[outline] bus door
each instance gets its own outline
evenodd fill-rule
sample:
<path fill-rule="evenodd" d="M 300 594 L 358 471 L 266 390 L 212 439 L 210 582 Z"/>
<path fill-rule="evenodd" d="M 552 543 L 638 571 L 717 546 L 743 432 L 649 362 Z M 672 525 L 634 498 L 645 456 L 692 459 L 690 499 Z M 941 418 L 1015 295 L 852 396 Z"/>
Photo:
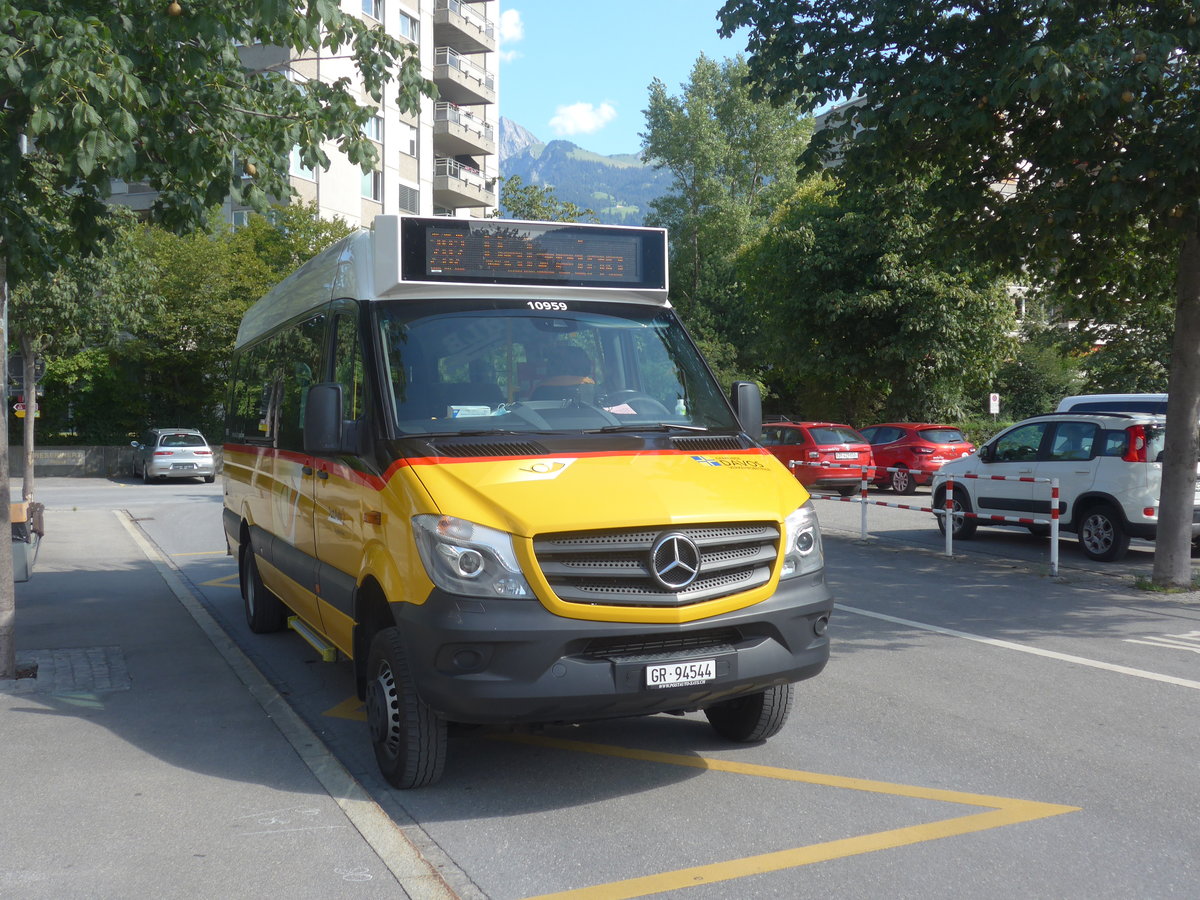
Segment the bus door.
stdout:
<path fill-rule="evenodd" d="M 318 558 L 317 579 L 325 635 L 344 652 L 352 656 L 353 597 L 364 548 L 364 519 L 379 512 L 378 492 L 360 470 L 361 460 L 357 458 L 327 459 L 315 458 L 312 462 L 313 469 L 315 551 Z M 333 380 L 343 386 L 343 426 L 357 434 L 366 427 L 366 383 L 356 315 L 352 303 L 335 312 L 332 320 Z"/>
<path fill-rule="evenodd" d="M 273 459 L 271 514 L 274 538 L 270 562 L 284 577 L 271 586 L 294 612 L 318 630 L 324 630 L 317 600 L 317 551 L 314 524 L 315 471 L 313 458 L 303 453 L 303 422 L 305 401 L 310 386 L 320 380 L 326 316 L 321 314 L 282 332 L 279 338 L 279 410 L 276 449 Z"/>

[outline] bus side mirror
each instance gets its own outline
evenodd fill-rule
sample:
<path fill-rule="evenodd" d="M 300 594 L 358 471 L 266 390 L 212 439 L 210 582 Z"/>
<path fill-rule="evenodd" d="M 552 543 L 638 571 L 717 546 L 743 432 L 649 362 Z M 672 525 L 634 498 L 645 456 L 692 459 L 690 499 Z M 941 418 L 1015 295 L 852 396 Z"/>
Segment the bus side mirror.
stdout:
<path fill-rule="evenodd" d="M 303 429 L 303 448 L 305 453 L 317 455 L 339 453 L 343 451 L 342 418 L 343 404 L 342 387 L 341 383 L 318 383 L 309 387 L 305 403 L 305 415 Z"/>
<path fill-rule="evenodd" d="M 734 411 L 744 432 L 755 441 L 760 441 L 762 437 L 762 405 L 761 396 L 757 383 L 741 381 L 732 383 L 731 398 Z"/>

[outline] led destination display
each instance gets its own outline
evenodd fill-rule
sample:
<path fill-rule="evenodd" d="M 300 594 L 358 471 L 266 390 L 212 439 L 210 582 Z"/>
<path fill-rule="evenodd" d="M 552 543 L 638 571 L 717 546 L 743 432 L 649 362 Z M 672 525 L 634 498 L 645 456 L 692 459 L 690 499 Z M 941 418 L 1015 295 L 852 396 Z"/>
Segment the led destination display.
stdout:
<path fill-rule="evenodd" d="M 665 237 L 663 231 L 609 226 L 590 226 L 492 221 L 411 218 L 402 220 L 401 236 L 403 280 L 414 281 L 501 284 L 545 284 L 576 287 L 608 287 L 665 290 Z"/>

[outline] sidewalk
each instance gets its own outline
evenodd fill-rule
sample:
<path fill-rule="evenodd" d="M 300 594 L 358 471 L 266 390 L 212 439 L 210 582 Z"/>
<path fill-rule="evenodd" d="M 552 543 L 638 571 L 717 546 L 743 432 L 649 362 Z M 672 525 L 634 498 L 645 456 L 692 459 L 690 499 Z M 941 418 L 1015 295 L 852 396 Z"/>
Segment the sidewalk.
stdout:
<path fill-rule="evenodd" d="M 454 895 L 388 817 L 370 800 L 171 575 L 140 546 L 141 537 L 110 511 L 47 511 L 46 532 L 32 580 L 17 585 L 17 666 L 36 661 L 38 676 L 0 682 L 0 898 L 371 897 L 447 898 Z"/>

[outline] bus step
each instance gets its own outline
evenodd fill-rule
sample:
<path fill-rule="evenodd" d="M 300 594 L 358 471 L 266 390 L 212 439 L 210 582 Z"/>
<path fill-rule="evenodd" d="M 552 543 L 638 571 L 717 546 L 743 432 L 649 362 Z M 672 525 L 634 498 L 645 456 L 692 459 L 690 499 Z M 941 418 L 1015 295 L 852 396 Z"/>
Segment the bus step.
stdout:
<path fill-rule="evenodd" d="M 301 619 L 297 616 L 292 616 L 287 619 L 287 627 L 298 634 L 319 653 L 322 660 L 326 662 L 336 662 L 338 650 L 312 629 Z"/>

